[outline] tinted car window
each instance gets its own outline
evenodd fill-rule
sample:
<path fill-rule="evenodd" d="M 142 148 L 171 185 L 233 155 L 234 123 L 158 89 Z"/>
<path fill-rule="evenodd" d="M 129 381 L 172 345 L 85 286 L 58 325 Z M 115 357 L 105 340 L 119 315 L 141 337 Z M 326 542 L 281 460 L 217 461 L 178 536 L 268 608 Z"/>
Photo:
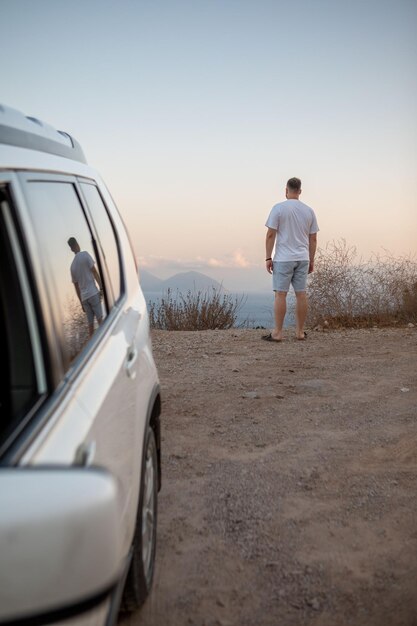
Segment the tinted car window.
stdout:
<path fill-rule="evenodd" d="M 13 223 L 10 197 L 6 189 L 0 187 L 0 339 L 2 363 L 2 374 L 0 378 L 0 450 L 23 423 L 30 412 L 46 389 L 45 382 L 40 379 L 35 364 L 36 342 L 37 331 L 32 299 L 29 290 L 29 283 L 23 263 L 23 259 Z M 38 360 L 41 353 L 38 348 Z"/>
<path fill-rule="evenodd" d="M 90 334 L 90 322 L 87 304 L 90 299 L 98 294 L 102 320 L 106 314 L 104 305 L 100 296 L 101 276 L 99 285 L 93 274 L 93 269 L 99 270 L 91 232 L 88 225 L 75 188 L 73 184 L 61 182 L 36 182 L 28 182 L 29 208 L 40 251 L 41 258 L 58 334 L 60 335 L 64 363 L 67 368 L 88 341 Z M 74 248 L 70 247 L 74 240 L 79 247 L 79 252 Z M 93 326 L 97 329 L 98 321 L 96 315 L 93 319 Z M 82 264 L 75 261 L 76 257 L 83 260 Z"/>
<path fill-rule="evenodd" d="M 121 294 L 121 271 L 119 259 L 119 253 L 114 230 L 105 206 L 96 186 L 90 184 L 82 183 L 81 187 L 87 201 L 97 231 L 98 239 L 98 243 L 108 272 L 112 287 L 114 298 L 117 302 Z"/>

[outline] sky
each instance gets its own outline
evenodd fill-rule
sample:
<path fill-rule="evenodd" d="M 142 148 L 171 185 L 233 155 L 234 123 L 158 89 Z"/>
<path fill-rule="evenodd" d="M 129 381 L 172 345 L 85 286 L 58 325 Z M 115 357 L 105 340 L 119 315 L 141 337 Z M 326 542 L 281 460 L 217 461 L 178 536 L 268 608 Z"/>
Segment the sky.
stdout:
<path fill-rule="evenodd" d="M 302 200 L 315 209 L 320 229 L 318 240 L 320 248 L 343 239 L 365 258 L 388 251 L 397 257 L 417 254 L 417 0 L 173 0 L 0 0 L 2 77 L 0 102 L 69 132 L 81 143 L 89 163 L 100 172 L 129 228 L 140 265 L 163 279 L 179 271 L 198 270 L 220 280 L 230 289 L 263 290 L 271 280 L 265 270 L 265 221 L 273 205 L 285 199 L 285 182 L 294 175 L 302 179 Z"/>

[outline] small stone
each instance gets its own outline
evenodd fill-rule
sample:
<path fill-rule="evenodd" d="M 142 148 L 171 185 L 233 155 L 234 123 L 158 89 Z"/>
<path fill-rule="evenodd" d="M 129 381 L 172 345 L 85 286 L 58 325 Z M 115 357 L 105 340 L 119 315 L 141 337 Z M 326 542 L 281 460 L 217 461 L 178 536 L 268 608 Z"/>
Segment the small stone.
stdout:
<path fill-rule="evenodd" d="M 415 326 L 414 324 L 410 322 L 411 323 L 408 323 L 407 327 L 410 328 L 414 328 Z"/>
<path fill-rule="evenodd" d="M 240 371 L 238 368 L 234 368 L 232 371 L 232 372 L 237 373 Z"/>
<path fill-rule="evenodd" d="M 402 387 L 401 390 L 401 392 L 405 393 L 410 391 L 410 389 L 406 387 Z"/>
<path fill-rule="evenodd" d="M 307 601 L 308 607 L 309 605 L 312 609 L 317 611 L 320 610 L 320 603 L 318 599 L 317 598 L 313 598 L 313 599 Z"/>
<path fill-rule="evenodd" d="M 246 392 L 243 397 L 251 399 L 259 399 L 259 394 L 255 391 L 249 391 L 251 392 Z"/>

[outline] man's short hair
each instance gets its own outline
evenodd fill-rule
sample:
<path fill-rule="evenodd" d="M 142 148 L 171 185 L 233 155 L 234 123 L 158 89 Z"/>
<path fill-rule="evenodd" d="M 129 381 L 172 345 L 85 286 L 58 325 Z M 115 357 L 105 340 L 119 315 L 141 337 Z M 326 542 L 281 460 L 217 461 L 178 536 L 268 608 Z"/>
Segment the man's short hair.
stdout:
<path fill-rule="evenodd" d="M 71 250 L 77 245 L 77 241 L 74 237 L 70 237 L 67 242 Z"/>
<path fill-rule="evenodd" d="M 291 178 L 290 178 L 287 183 L 287 187 L 293 191 L 300 191 L 301 187 L 301 181 L 299 178 L 295 177 Z"/>

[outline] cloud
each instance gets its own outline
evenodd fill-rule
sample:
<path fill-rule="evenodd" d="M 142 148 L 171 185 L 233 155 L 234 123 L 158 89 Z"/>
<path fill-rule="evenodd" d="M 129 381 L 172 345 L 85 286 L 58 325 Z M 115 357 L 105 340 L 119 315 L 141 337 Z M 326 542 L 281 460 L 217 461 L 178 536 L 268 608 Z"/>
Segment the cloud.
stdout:
<path fill-rule="evenodd" d="M 215 258 L 210 258 L 207 263 L 208 263 L 208 266 L 214 268 L 221 268 L 222 266 L 222 262 L 219 260 Z"/>
<path fill-rule="evenodd" d="M 163 258 L 165 257 L 150 256 L 142 257 L 142 256 L 138 258 L 138 262 L 141 267 L 149 269 L 159 268 L 164 269 L 199 269 L 203 267 L 198 260 L 193 261 L 189 260 L 171 259 Z"/>
<path fill-rule="evenodd" d="M 251 267 L 254 265 L 248 261 L 240 250 L 236 250 L 230 255 L 226 255 L 220 258 L 210 257 L 211 258 L 198 257 L 191 259 L 169 259 L 162 257 L 150 256 L 138 258 L 139 265 L 144 268 L 153 269 L 157 268 L 184 271 L 194 270 L 199 271 L 216 268 L 216 269 L 245 268 Z"/>
<path fill-rule="evenodd" d="M 234 267 L 245 268 L 250 267 L 251 263 L 247 261 L 243 254 L 238 250 L 233 254 Z"/>

